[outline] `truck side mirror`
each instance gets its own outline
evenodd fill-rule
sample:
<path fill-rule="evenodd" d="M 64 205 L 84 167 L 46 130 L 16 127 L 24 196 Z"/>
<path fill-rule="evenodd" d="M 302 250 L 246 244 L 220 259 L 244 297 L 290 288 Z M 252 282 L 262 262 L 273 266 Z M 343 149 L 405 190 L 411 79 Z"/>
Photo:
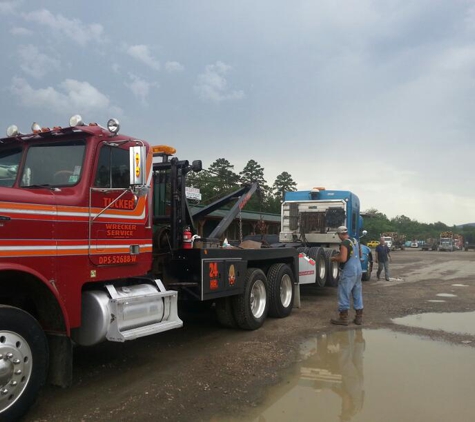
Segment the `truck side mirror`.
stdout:
<path fill-rule="evenodd" d="M 202 161 L 200 160 L 194 160 L 192 163 L 192 171 L 197 172 L 201 171 L 202 169 Z"/>
<path fill-rule="evenodd" d="M 146 150 L 145 146 L 134 146 L 129 149 L 130 169 L 130 186 L 142 185 L 146 185 Z"/>

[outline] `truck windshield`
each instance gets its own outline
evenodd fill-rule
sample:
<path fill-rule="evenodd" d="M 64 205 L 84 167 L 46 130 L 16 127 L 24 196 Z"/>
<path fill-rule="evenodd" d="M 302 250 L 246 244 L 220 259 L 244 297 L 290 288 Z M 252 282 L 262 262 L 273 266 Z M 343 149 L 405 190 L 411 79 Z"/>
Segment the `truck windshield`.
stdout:
<path fill-rule="evenodd" d="M 77 141 L 35 145 L 29 147 L 23 168 L 20 186 L 24 187 L 33 186 L 69 186 L 74 185 L 79 182 L 81 175 L 85 149 L 85 140 L 77 140 Z"/>
<path fill-rule="evenodd" d="M 16 147 L 11 149 L 5 150 L 0 152 L 0 186 L 8 187 L 12 187 L 15 182 L 17 176 L 19 164 L 21 159 L 22 150 L 21 147 Z"/>

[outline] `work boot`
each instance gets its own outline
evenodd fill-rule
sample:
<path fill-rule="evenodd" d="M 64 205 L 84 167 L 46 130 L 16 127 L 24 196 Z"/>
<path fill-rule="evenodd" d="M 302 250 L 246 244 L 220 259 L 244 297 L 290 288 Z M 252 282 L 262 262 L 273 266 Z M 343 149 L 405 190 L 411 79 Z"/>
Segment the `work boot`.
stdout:
<path fill-rule="evenodd" d="M 346 311 L 340 311 L 339 314 L 339 318 L 337 319 L 331 319 L 330 322 L 335 325 L 343 325 L 347 326 L 349 324 L 348 319 L 348 310 L 344 310 Z"/>
<path fill-rule="evenodd" d="M 355 320 L 354 318 L 353 322 L 357 325 L 362 325 L 363 311 L 363 309 L 359 309 L 361 310 L 356 310 Z"/>

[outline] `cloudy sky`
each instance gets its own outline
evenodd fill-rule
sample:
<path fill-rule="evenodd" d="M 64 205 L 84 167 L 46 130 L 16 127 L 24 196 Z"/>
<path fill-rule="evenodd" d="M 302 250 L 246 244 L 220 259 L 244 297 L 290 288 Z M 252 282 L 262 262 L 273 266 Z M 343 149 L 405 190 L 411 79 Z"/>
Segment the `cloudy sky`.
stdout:
<path fill-rule="evenodd" d="M 0 131 L 15 123 L 22 132 L 29 132 L 33 120 L 44 126 L 67 126 L 70 115 L 80 113 L 86 122 L 94 121 L 104 125 L 111 116 L 120 119 L 121 131 L 156 144 L 173 145 L 180 159 L 202 159 L 205 168 L 218 158 L 227 158 L 238 173 L 251 158 L 263 166 L 269 185 L 281 171 L 289 172 L 302 190 L 321 185 L 331 189 L 351 190 L 360 197 L 363 209 L 376 208 L 391 218 L 402 214 L 422 222 L 443 222 L 451 225 L 475 221 L 475 0 L 234 0 L 80 1 L 0 1 L 0 42 L 2 57 L 0 68 Z"/>

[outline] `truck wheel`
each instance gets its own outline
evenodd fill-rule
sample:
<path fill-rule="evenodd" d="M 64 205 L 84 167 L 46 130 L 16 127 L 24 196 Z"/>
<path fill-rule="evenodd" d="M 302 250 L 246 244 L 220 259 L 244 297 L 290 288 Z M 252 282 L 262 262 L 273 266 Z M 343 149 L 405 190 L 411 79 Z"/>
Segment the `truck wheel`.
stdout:
<path fill-rule="evenodd" d="M 326 271 L 326 265 L 325 254 L 323 248 L 319 247 L 311 247 L 309 250 L 308 256 L 313 259 L 316 263 L 316 283 L 320 288 L 325 286 L 327 276 Z"/>
<path fill-rule="evenodd" d="M 292 270 L 288 265 L 282 263 L 271 265 L 267 274 L 269 303 L 269 315 L 276 318 L 283 318 L 289 316 L 292 311 L 294 297 L 293 293 L 294 283 L 294 278 Z"/>
<path fill-rule="evenodd" d="M 304 253 L 304 254 L 308 255 L 309 248 L 307 247 L 299 247 L 298 246 L 297 251 L 300 255 L 300 253 Z"/>
<path fill-rule="evenodd" d="M 325 256 L 327 267 L 327 277 L 326 286 L 335 287 L 338 285 L 339 275 L 339 266 L 338 262 L 334 262 L 330 261 L 330 258 L 338 253 L 335 249 L 326 249 L 325 252 Z"/>
<path fill-rule="evenodd" d="M 216 313 L 218 321 L 221 326 L 228 328 L 238 328 L 238 325 L 234 316 L 232 304 L 231 297 L 225 297 L 217 300 L 216 303 Z"/>
<path fill-rule="evenodd" d="M 370 259 L 368 262 L 368 267 L 367 272 L 362 274 L 362 281 L 368 281 L 371 279 L 371 275 L 373 267 L 373 263 Z"/>
<path fill-rule="evenodd" d="M 8 306 L 0 305 L 0 420 L 11 421 L 18 420 L 29 408 L 34 402 L 40 389 L 44 384 L 47 376 L 48 358 L 48 348 L 46 336 L 38 322 L 28 313 L 20 309 Z"/>
<path fill-rule="evenodd" d="M 261 269 L 250 268 L 247 272 L 244 292 L 240 295 L 233 297 L 232 303 L 235 317 L 237 323 L 240 328 L 248 330 L 254 330 L 260 328 L 263 324 L 268 312 L 267 289 L 268 283 L 264 273 Z"/>

